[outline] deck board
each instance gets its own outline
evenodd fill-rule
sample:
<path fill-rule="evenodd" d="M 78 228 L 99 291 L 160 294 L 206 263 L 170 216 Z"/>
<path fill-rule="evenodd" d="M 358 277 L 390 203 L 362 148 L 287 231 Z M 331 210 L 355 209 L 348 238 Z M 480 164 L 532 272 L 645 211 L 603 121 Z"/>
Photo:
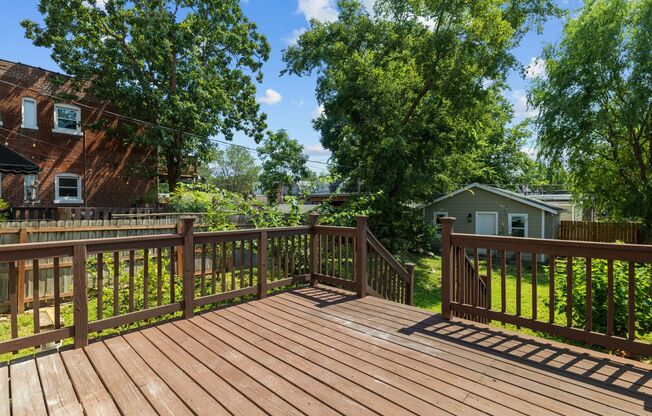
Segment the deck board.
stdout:
<path fill-rule="evenodd" d="M 188 320 L 176 320 L 94 342 L 83 349 L 51 353 L 0 367 L 0 414 L 58 414 L 263 415 L 345 415 L 486 414 L 502 416 L 517 415 L 632 415 L 652 413 L 652 366 L 461 320 L 446 321 L 426 311 L 372 297 L 357 299 L 352 293 L 323 286 L 299 288 L 257 300 L 202 313 Z"/>

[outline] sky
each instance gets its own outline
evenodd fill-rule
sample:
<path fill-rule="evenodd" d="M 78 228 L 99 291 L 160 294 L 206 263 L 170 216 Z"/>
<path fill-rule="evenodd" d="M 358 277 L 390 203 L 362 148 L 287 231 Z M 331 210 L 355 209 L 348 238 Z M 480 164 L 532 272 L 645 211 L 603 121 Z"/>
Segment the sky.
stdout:
<path fill-rule="evenodd" d="M 315 97 L 316 77 L 281 76 L 280 72 L 284 67 L 282 60 L 282 51 L 295 41 L 298 35 L 307 28 L 309 19 L 332 20 L 337 18 L 336 0 L 241 0 L 241 6 L 245 14 L 258 25 L 259 31 L 266 36 L 271 47 L 270 59 L 263 66 L 264 80 L 258 87 L 257 97 L 263 111 L 268 114 L 268 125 L 271 130 L 286 129 L 290 135 L 301 143 L 310 159 L 309 167 L 318 172 L 324 171 L 326 167 L 323 163 L 329 160 L 330 154 L 319 144 L 319 133 L 312 128 L 312 121 L 320 112 Z M 24 32 L 19 22 L 25 19 L 43 21 L 37 9 L 38 0 L 0 0 L 4 5 L 0 14 L 0 38 L 2 42 L 0 58 L 32 65 L 55 71 L 61 70 L 52 60 L 48 49 L 37 47 L 24 37 Z M 511 71 L 507 82 L 511 90 L 505 91 L 505 95 L 513 103 L 516 123 L 535 113 L 527 107 L 526 90 L 531 78 L 542 73 L 543 67 L 539 57 L 545 44 L 558 42 L 563 26 L 563 20 L 556 19 L 545 23 L 542 33 L 531 32 L 526 35 L 519 47 L 513 51 L 518 60 L 526 69 L 525 74 L 520 71 Z M 557 0 L 559 5 L 573 13 L 582 5 L 581 0 Z M 241 134 L 237 134 L 234 143 L 256 148 L 254 140 Z M 371 7 L 374 0 L 363 0 L 366 6 Z M 532 153 L 531 143 L 525 150 Z"/>

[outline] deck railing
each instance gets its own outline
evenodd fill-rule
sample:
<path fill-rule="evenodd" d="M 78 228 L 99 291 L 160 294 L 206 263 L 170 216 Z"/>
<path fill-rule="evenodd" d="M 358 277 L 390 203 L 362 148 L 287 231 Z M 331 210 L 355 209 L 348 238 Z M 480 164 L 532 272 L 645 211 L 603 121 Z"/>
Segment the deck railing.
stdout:
<path fill-rule="evenodd" d="M 0 342 L 0 354 L 43 345 L 73 337 L 75 347 L 82 347 L 88 344 L 90 334 L 139 322 L 180 314 L 186 318 L 192 317 L 197 309 L 248 296 L 264 297 L 272 290 L 297 283 L 322 282 L 353 290 L 360 296 L 366 296 L 369 282 L 373 291 L 397 302 L 412 303 L 412 268 L 405 269 L 382 246 L 367 228 L 366 217 L 357 218 L 357 227 L 339 227 L 319 225 L 317 216 L 311 215 L 309 224 L 305 226 L 212 232 L 194 232 L 192 218 L 184 218 L 178 233 L 172 234 L 39 243 L 0 245 L 0 266 L 8 270 L 9 284 L 11 340 Z M 32 329 L 26 332 L 24 322 L 26 314 L 21 315 L 18 309 L 18 280 L 18 265 L 22 262 L 30 262 L 32 270 Z M 46 306 L 41 297 L 40 284 L 46 280 L 43 269 L 54 275 L 54 294 L 47 299 L 53 307 L 53 326 L 44 329 L 41 324 L 41 308 Z M 61 288 L 65 263 L 69 266 L 64 271 L 72 274 L 72 303 L 64 303 Z M 381 265 L 383 260 L 382 273 L 374 270 Z"/>
<path fill-rule="evenodd" d="M 652 246 L 538 239 L 527 238 L 461 234 L 453 232 L 454 218 L 442 218 L 442 316 L 447 319 L 453 316 L 468 316 L 510 324 L 581 342 L 629 352 L 633 354 L 652 356 L 650 325 L 652 262 Z M 486 271 L 486 279 L 470 281 L 467 277 L 468 267 L 464 259 L 470 251 L 477 272 Z M 486 286 L 488 304 L 483 305 L 475 293 L 482 291 L 482 285 Z M 536 290 L 542 282 L 547 283 L 545 290 Z M 499 292 L 492 296 L 492 281 Z M 514 286 L 507 291 L 508 282 Z"/>

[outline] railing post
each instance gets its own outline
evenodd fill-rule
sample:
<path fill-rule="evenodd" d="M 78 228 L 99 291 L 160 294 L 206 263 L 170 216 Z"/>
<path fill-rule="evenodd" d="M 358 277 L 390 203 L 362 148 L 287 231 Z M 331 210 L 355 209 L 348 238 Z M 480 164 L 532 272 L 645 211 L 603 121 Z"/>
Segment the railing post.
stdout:
<path fill-rule="evenodd" d="M 409 275 L 409 282 L 406 294 L 406 302 L 409 306 L 414 304 L 414 274 L 415 264 L 413 263 L 406 263 L 405 265 L 407 271 Z"/>
<path fill-rule="evenodd" d="M 356 216 L 356 237 L 357 241 L 356 254 L 357 259 L 356 266 L 356 291 L 359 298 L 366 297 L 367 281 L 367 225 L 368 217 L 364 216 Z"/>
<path fill-rule="evenodd" d="M 456 219 L 451 217 L 443 217 L 439 219 L 442 225 L 441 251 L 442 255 L 442 283 L 441 281 L 442 317 L 445 319 L 450 319 L 451 315 L 450 305 L 452 297 L 452 289 L 453 269 L 452 256 L 451 235 L 453 231 L 453 226 Z"/>
<path fill-rule="evenodd" d="M 181 217 L 182 225 L 183 247 L 183 270 L 182 279 L 184 305 L 183 308 L 183 317 L 187 319 L 193 317 L 194 313 L 194 295 L 195 289 L 194 280 L 195 266 L 193 226 L 194 218 L 192 217 Z"/>
<path fill-rule="evenodd" d="M 316 275 L 318 271 L 319 267 L 318 260 L 318 250 L 319 252 L 318 237 L 315 228 L 318 222 L 318 214 L 309 214 L 309 222 L 311 239 L 310 262 L 310 285 L 313 286 L 317 283 L 317 279 Z"/>
<path fill-rule="evenodd" d="M 262 299 L 267 296 L 267 231 L 262 231 L 260 234 L 258 246 L 258 290 L 259 298 Z"/>
<path fill-rule="evenodd" d="M 82 244 L 78 244 L 74 246 L 73 259 L 73 309 L 74 331 L 74 348 L 80 348 L 88 345 L 88 307 L 87 284 L 87 253 L 86 246 Z"/>

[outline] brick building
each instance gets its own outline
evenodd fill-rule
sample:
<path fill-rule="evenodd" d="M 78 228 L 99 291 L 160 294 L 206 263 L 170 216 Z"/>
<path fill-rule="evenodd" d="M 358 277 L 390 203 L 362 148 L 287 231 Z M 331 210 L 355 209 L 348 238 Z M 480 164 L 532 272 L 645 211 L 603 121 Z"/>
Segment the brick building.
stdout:
<path fill-rule="evenodd" d="M 24 64 L 0 60 L 0 142 L 39 166 L 41 172 L 37 175 L 3 174 L 0 180 L 0 196 L 13 207 L 27 206 L 44 207 L 88 206 L 101 207 L 130 207 L 144 203 L 146 196 L 156 197 L 156 149 L 126 145 L 121 137 L 114 137 L 106 130 L 96 131 L 86 126 L 101 119 L 105 120 L 108 127 L 115 126 L 118 121 L 105 113 L 107 105 L 90 96 L 83 97 L 77 104 L 53 98 L 62 96 L 72 79 L 67 76 Z"/>

